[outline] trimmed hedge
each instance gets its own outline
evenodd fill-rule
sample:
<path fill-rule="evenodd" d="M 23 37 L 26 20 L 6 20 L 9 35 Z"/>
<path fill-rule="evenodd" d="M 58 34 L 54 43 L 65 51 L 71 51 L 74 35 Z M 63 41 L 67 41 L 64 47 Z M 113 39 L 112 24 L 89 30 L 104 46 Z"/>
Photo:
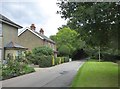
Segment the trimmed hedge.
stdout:
<path fill-rule="evenodd" d="M 58 58 L 55 58 L 55 65 L 58 65 L 59 63 L 60 57 L 56 57 Z"/>
<path fill-rule="evenodd" d="M 64 57 L 64 62 L 69 62 L 69 57 Z"/>
<path fill-rule="evenodd" d="M 69 62 L 69 57 L 61 57 L 53 58 L 53 56 L 48 56 L 42 55 L 44 56 L 39 56 L 39 61 L 38 65 L 39 63 L 39 67 L 50 67 L 54 65 L 57 65 L 62 63 Z M 54 62 L 54 63 L 53 64 L 53 62 Z"/>
<path fill-rule="evenodd" d="M 56 58 L 55 59 L 55 65 L 61 64 L 62 63 L 69 62 L 69 57 L 58 57 Z"/>
<path fill-rule="evenodd" d="M 52 56 L 51 55 L 47 56 L 43 55 L 38 58 L 40 58 L 38 62 L 40 68 L 41 67 L 51 67 L 52 65 Z"/>

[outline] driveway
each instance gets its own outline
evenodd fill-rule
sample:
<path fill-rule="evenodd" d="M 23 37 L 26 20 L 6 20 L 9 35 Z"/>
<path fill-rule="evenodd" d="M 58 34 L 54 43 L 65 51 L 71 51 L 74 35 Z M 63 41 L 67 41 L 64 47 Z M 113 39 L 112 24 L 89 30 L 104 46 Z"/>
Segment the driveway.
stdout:
<path fill-rule="evenodd" d="M 47 68 L 40 68 L 39 71 L 29 74 L 25 75 L 10 79 L 2 81 L 2 87 L 68 87 L 70 86 L 73 79 L 76 74 L 78 69 L 81 67 L 84 62 L 85 61 L 71 61 L 73 62 L 64 63 L 53 67 Z"/>

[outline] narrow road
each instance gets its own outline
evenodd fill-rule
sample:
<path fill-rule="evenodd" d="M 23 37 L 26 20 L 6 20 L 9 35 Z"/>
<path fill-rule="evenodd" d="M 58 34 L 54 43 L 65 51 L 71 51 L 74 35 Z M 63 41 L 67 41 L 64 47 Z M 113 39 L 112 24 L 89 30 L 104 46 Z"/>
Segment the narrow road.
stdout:
<path fill-rule="evenodd" d="M 53 67 L 47 68 L 42 68 L 38 71 L 30 74 L 25 75 L 10 79 L 2 81 L 2 87 L 68 87 L 70 86 L 73 79 L 76 74 L 78 69 L 81 67 L 84 62 L 82 61 L 74 61 L 70 62 L 58 65 Z"/>

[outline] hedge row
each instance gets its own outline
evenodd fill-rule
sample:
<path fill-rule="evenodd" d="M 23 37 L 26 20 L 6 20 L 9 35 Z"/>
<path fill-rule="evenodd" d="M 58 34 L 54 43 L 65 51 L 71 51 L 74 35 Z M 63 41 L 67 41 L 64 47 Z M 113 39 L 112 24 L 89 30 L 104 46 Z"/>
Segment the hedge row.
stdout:
<path fill-rule="evenodd" d="M 59 57 L 55 58 L 54 56 L 43 56 L 45 55 L 39 57 L 40 59 L 39 58 L 38 63 L 39 67 L 49 67 L 63 63 L 68 62 L 69 62 L 69 57 Z"/>
<path fill-rule="evenodd" d="M 52 56 L 48 56 L 42 55 L 44 56 L 40 56 L 40 60 L 38 61 L 39 67 L 51 67 L 52 65 Z"/>
<path fill-rule="evenodd" d="M 55 58 L 55 65 L 67 62 L 69 62 L 69 57 L 59 57 Z"/>

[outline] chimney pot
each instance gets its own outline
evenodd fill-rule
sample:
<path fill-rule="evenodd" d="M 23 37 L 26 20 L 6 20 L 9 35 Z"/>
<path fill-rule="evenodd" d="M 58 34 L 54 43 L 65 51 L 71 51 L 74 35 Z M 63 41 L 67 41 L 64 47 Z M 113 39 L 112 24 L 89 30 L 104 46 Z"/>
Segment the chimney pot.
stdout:
<path fill-rule="evenodd" d="M 31 24 L 30 29 L 34 31 L 35 31 L 35 27 L 36 28 L 34 24 Z"/>
<path fill-rule="evenodd" d="M 41 32 L 39 33 L 44 35 L 44 30 L 41 28 L 39 32 Z"/>

